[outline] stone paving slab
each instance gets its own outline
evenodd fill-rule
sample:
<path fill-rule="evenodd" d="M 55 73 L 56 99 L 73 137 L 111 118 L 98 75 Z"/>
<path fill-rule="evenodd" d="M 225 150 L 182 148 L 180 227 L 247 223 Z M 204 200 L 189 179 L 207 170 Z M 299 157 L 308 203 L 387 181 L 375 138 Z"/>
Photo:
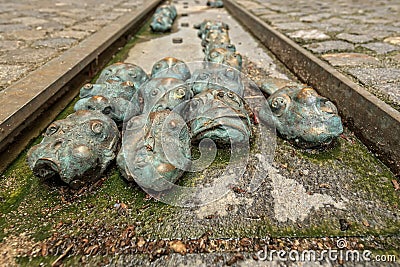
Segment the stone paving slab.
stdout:
<path fill-rule="evenodd" d="M 16 0 L 14 1 L 0 1 L 0 61 L 2 73 L 0 83 L 0 90 L 3 90 L 28 74 L 77 44 L 97 31 L 103 26 L 115 20 L 121 16 L 138 8 L 143 4 L 143 0 L 117 0 L 113 1 L 101 0 L 70 0 L 58 1 L 46 0 L 32 1 Z"/>
<path fill-rule="evenodd" d="M 263 20 L 321 58 L 326 60 L 342 73 L 347 75 L 360 83 L 366 89 L 386 102 L 396 109 L 400 110 L 400 103 L 395 95 L 400 94 L 395 83 L 390 90 L 380 89 L 378 78 L 375 84 L 364 84 L 362 77 L 374 74 L 376 65 L 380 65 L 383 72 L 395 79 L 398 74 L 392 69 L 400 69 L 400 63 L 389 59 L 399 57 L 400 51 L 400 3 L 395 0 L 364 1 L 330 0 L 321 2 L 314 0 L 307 1 L 273 0 L 237 0 L 238 3 Z M 341 57 L 341 53 L 354 53 L 361 54 L 356 61 L 352 60 L 350 64 L 344 62 L 342 57 L 339 63 L 336 59 Z M 355 66 L 363 66 L 363 71 L 355 73 L 349 70 L 348 65 Z M 379 64 L 374 60 L 369 61 L 371 57 L 376 58 Z"/>

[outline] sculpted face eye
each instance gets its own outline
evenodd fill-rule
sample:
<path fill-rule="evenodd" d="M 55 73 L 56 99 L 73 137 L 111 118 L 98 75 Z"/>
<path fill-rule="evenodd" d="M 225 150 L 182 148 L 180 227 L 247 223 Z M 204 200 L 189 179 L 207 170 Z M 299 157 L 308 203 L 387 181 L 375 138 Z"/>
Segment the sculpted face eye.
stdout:
<path fill-rule="evenodd" d="M 105 76 L 110 76 L 112 73 L 112 71 L 108 69 L 105 71 Z"/>
<path fill-rule="evenodd" d="M 59 127 L 59 126 L 55 124 L 51 124 L 47 129 L 46 131 L 46 135 L 50 136 L 54 134 L 58 131 Z"/>
<path fill-rule="evenodd" d="M 159 92 L 159 90 L 157 89 L 155 89 L 151 91 L 151 96 L 157 96 Z"/>
<path fill-rule="evenodd" d="M 161 63 L 157 63 L 155 66 L 156 69 L 161 69 L 162 68 L 162 64 Z"/>
<path fill-rule="evenodd" d="M 210 56 L 211 58 L 215 58 L 219 56 L 219 53 L 214 51 L 215 52 L 212 52 Z"/>
<path fill-rule="evenodd" d="M 95 120 L 90 122 L 90 127 L 92 131 L 93 132 L 97 134 L 98 134 L 102 133 L 103 129 L 103 123 L 101 121 Z"/>
<path fill-rule="evenodd" d="M 135 72 L 129 72 L 128 75 L 133 78 L 137 78 L 137 73 Z"/>
<path fill-rule="evenodd" d="M 89 83 L 87 84 L 85 84 L 83 88 L 86 90 L 91 90 L 93 88 L 93 84 Z"/>
<path fill-rule="evenodd" d="M 273 113 L 277 116 L 281 116 L 285 111 L 289 103 L 288 99 L 282 96 L 279 96 L 275 98 L 271 101 L 271 109 Z"/>
<path fill-rule="evenodd" d="M 112 112 L 112 107 L 108 106 L 104 108 L 102 112 L 103 114 L 108 115 Z"/>

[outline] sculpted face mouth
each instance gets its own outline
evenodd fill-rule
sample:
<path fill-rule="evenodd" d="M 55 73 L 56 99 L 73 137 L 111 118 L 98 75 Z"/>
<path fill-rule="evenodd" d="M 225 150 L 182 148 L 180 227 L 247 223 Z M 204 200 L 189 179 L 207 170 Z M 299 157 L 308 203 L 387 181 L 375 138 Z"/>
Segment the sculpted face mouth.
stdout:
<path fill-rule="evenodd" d="M 59 174 L 60 171 L 59 164 L 53 160 L 48 158 L 41 158 L 36 161 L 36 162 L 33 169 L 33 173 L 37 176 L 44 179 L 48 179 L 53 177 Z"/>

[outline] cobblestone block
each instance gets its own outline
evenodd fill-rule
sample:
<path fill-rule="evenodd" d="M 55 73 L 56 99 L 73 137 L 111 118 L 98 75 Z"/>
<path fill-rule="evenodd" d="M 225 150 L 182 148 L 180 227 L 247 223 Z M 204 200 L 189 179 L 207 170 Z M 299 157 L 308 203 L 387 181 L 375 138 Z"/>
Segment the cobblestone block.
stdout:
<path fill-rule="evenodd" d="M 7 41 L 0 41 L 0 51 L 4 51 L 13 50 L 19 49 L 23 44 L 23 42 L 21 41 L 9 41 L 5 40 Z"/>
<path fill-rule="evenodd" d="M 375 39 L 382 39 L 387 37 L 391 35 L 392 33 L 388 31 L 380 30 L 377 31 L 367 27 L 360 27 L 359 25 L 353 24 L 354 25 L 347 26 L 348 30 L 348 33 L 352 34 L 365 35 L 369 36 Z"/>
<path fill-rule="evenodd" d="M 0 63 L 5 64 L 28 64 L 26 63 L 38 64 L 42 63 L 52 58 L 57 55 L 57 51 L 53 49 L 49 48 L 34 49 L 32 48 L 23 48 L 25 49 L 20 49 L 6 53 L 0 55 Z"/>
<path fill-rule="evenodd" d="M 11 40 L 17 40 L 32 41 L 42 39 L 46 36 L 46 31 L 40 30 L 23 30 L 19 31 L 15 31 L 7 33 L 4 34 L 4 37 Z"/>
<path fill-rule="evenodd" d="M 261 9 L 265 7 L 261 5 L 260 4 L 255 2 L 256 1 L 251 1 L 242 0 L 238 1 L 238 3 L 244 6 L 250 10 L 253 9 Z"/>
<path fill-rule="evenodd" d="M 316 23 L 310 23 L 310 26 L 313 28 L 315 28 L 328 33 L 332 33 L 343 32 L 344 28 L 340 26 L 334 25 L 333 25 L 326 23 L 314 22 Z"/>
<path fill-rule="evenodd" d="M 330 36 L 327 35 L 323 32 L 319 30 L 313 29 L 311 30 L 301 30 L 289 33 L 287 33 L 288 36 L 292 38 L 300 39 L 305 40 L 323 40 L 330 39 Z"/>
<path fill-rule="evenodd" d="M 70 47 L 76 42 L 77 42 L 76 39 L 68 38 L 53 38 L 51 39 L 39 40 L 34 43 L 33 46 L 36 47 L 47 47 L 61 49 L 66 49 Z"/>
<path fill-rule="evenodd" d="M 260 8 L 256 9 L 252 9 L 251 12 L 256 15 L 258 16 L 272 14 L 276 14 L 276 12 L 269 10 L 266 8 Z"/>
<path fill-rule="evenodd" d="M 380 64 L 380 61 L 376 58 L 365 54 L 359 53 L 338 53 L 336 54 L 328 54 L 322 55 L 322 58 L 328 61 L 331 65 L 336 66 L 349 66 L 368 65 L 376 65 Z"/>
<path fill-rule="evenodd" d="M 364 84 L 372 86 L 379 84 L 391 83 L 400 82 L 400 69 L 394 68 L 369 68 L 357 67 L 359 68 L 354 68 L 349 70 L 350 75 L 351 74 L 359 80 Z"/>
<path fill-rule="evenodd" d="M 17 65 L 12 65 L 0 64 L 0 90 L 5 88 L 9 86 L 13 81 L 15 81 L 27 73 L 29 69 L 25 66 Z"/>
<path fill-rule="evenodd" d="M 26 25 L 18 24 L 4 24 L 0 25 L 0 33 L 3 32 L 8 32 L 20 30 L 29 29 L 30 27 Z"/>
<path fill-rule="evenodd" d="M 272 23 L 274 24 L 272 25 L 281 30 L 300 30 L 309 29 L 311 26 L 307 24 L 300 22 L 288 22 L 286 23 Z"/>
<path fill-rule="evenodd" d="M 330 51 L 350 51 L 354 49 L 354 45 L 351 44 L 346 42 L 340 41 L 324 41 L 324 42 L 309 44 L 304 47 L 308 49 L 315 53 L 324 53 Z"/>
<path fill-rule="evenodd" d="M 393 51 L 400 50 L 400 47 L 397 47 L 386 43 L 378 42 L 373 42 L 375 43 L 371 43 L 360 45 L 377 53 L 378 54 L 385 54 Z"/>
<path fill-rule="evenodd" d="M 396 105 L 400 106 L 400 82 L 398 83 L 390 83 L 375 85 L 373 88 L 381 92 L 386 95 L 388 95 L 391 100 L 395 102 Z"/>
<path fill-rule="evenodd" d="M 90 22 L 84 22 L 86 23 L 77 24 L 71 27 L 72 30 L 84 31 L 92 33 L 96 32 L 99 28 L 100 30 L 101 25 L 96 25 L 96 23 Z"/>
<path fill-rule="evenodd" d="M 321 20 L 324 19 L 330 18 L 333 15 L 330 13 L 321 13 L 317 14 L 313 14 L 306 16 L 300 17 L 300 21 L 305 22 L 316 22 Z"/>
<path fill-rule="evenodd" d="M 385 39 L 384 38 L 384 42 L 389 43 L 395 45 L 400 45 L 400 36 L 395 36 L 397 37 L 389 37 Z"/>
<path fill-rule="evenodd" d="M 365 43 L 374 40 L 374 38 L 370 36 L 366 35 L 362 35 L 345 33 L 341 33 L 337 35 L 336 34 L 336 38 L 347 41 L 353 43 Z"/>
<path fill-rule="evenodd" d="M 267 22 L 276 23 L 287 22 L 289 20 L 290 22 L 290 19 L 287 18 L 287 16 L 280 14 L 274 13 L 276 14 L 271 14 L 263 15 L 260 17 L 261 19 Z"/>
<path fill-rule="evenodd" d="M 32 26 L 46 23 L 49 21 L 44 19 L 32 17 L 19 17 L 11 20 L 12 23 L 24 24 L 25 25 Z"/>
<path fill-rule="evenodd" d="M 63 30 L 65 31 L 58 31 L 51 34 L 51 37 L 54 38 L 73 38 L 79 40 L 81 40 L 90 35 L 90 33 L 89 32 L 81 31 L 67 30 Z"/>

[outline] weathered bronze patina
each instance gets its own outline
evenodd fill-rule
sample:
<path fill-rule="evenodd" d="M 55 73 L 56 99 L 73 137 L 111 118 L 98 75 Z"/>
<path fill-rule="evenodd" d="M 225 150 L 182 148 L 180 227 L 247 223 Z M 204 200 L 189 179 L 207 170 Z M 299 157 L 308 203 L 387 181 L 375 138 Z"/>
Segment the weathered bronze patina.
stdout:
<path fill-rule="evenodd" d="M 101 112 L 106 115 L 119 124 L 130 117 L 135 116 L 141 113 L 141 110 L 139 104 L 125 99 L 121 97 L 110 97 L 108 98 L 101 95 L 97 95 L 81 99 L 75 104 L 74 109 L 75 111 L 82 110 L 96 110 Z"/>
<path fill-rule="evenodd" d="M 198 37 L 201 37 L 199 38 L 204 39 L 207 35 L 210 30 L 219 30 L 224 31 L 222 30 L 228 31 L 229 29 L 229 25 L 221 21 L 204 20 L 203 22 L 199 24 L 195 24 L 193 28 L 198 29 Z"/>
<path fill-rule="evenodd" d="M 185 168 L 179 168 L 168 159 L 164 151 L 168 151 L 165 146 L 169 146 L 169 150 L 174 151 L 174 157 L 185 159 L 188 163 L 191 156 L 190 151 L 190 137 L 188 127 L 179 114 L 168 110 L 152 112 L 147 116 L 146 114 L 134 117 L 129 121 L 124 132 L 123 148 L 120 152 L 117 159 L 117 163 L 122 173 L 127 180 L 134 181 L 142 187 L 156 191 L 163 191 L 171 188 L 174 184 L 183 174 Z"/>
<path fill-rule="evenodd" d="M 111 80 L 118 82 L 131 82 L 136 91 L 145 81 L 147 81 L 149 78 L 145 71 L 140 67 L 134 64 L 118 62 L 111 65 L 107 67 L 100 73 L 99 77 L 96 81 L 97 84 L 101 84 Z"/>
<path fill-rule="evenodd" d="M 242 68 L 242 56 L 237 52 L 232 52 L 232 51 L 222 47 L 218 47 L 210 50 L 206 55 L 205 60 L 209 62 L 222 64 L 233 67 L 240 71 Z"/>
<path fill-rule="evenodd" d="M 171 30 L 172 26 L 173 23 L 177 15 L 177 12 L 175 6 L 171 5 L 164 5 L 157 8 L 154 15 L 153 16 L 152 21 L 150 25 L 151 29 L 155 32 L 166 32 Z"/>
<path fill-rule="evenodd" d="M 207 2 L 207 6 L 218 8 L 222 8 L 224 5 L 222 0 L 208 0 Z"/>
<path fill-rule="evenodd" d="M 191 98 L 192 94 L 189 87 L 186 82 L 182 80 L 174 78 L 153 78 L 144 84 L 139 90 L 138 94 L 135 95 L 133 102 L 143 103 L 142 109 L 142 113 L 145 114 L 154 111 L 158 111 L 167 109 L 171 110 L 179 104 Z"/>
<path fill-rule="evenodd" d="M 244 91 L 244 87 L 241 78 L 241 73 L 235 69 L 230 67 L 226 67 L 218 64 L 205 64 L 205 68 L 195 70 L 189 83 L 194 94 L 198 94 L 205 91 L 210 89 L 214 89 L 232 91 L 243 98 Z"/>
<path fill-rule="evenodd" d="M 151 74 L 151 78 L 174 78 L 179 79 L 184 81 L 188 80 L 191 76 L 191 74 L 189 68 L 184 61 L 171 57 L 167 57 L 160 60 L 153 65 Z"/>
<path fill-rule="evenodd" d="M 251 119 L 253 116 L 251 110 L 245 103 L 241 97 L 232 91 L 224 90 L 209 89 L 197 94 L 187 105 L 182 113 L 185 114 L 185 119 L 188 123 L 190 127 L 192 135 L 192 141 L 198 142 L 205 138 L 210 138 L 218 144 L 222 146 L 232 144 L 248 143 L 252 135 L 252 131 L 251 127 L 252 123 Z"/>
<path fill-rule="evenodd" d="M 58 177 L 73 188 L 79 188 L 87 182 L 96 180 L 103 174 L 109 164 L 115 157 L 120 135 L 115 122 L 105 115 L 97 111 L 82 110 L 72 114 L 65 119 L 53 122 L 47 129 L 41 143 L 31 148 L 28 153 L 27 159 L 30 167 L 36 176 L 45 179 Z"/>
<path fill-rule="evenodd" d="M 80 110 L 97 110 L 108 116 L 118 123 L 119 123 L 133 116 L 140 114 L 140 110 L 139 103 L 131 101 L 141 85 L 148 80 L 148 76 L 140 67 L 133 64 L 123 63 L 117 63 L 104 68 L 95 84 L 87 84 L 80 89 L 80 99 L 74 106 L 75 111 Z"/>
<path fill-rule="evenodd" d="M 205 56 L 204 60 L 210 62 L 217 63 L 233 67 L 240 71 L 242 67 L 242 56 L 236 51 L 236 47 L 231 43 L 229 35 L 229 26 L 223 22 L 218 21 L 214 21 L 204 20 L 206 21 L 194 26 L 199 29 L 198 36 L 202 39 L 202 43 L 203 49 Z"/>
<path fill-rule="evenodd" d="M 307 148 L 325 146 L 329 144 L 343 132 L 343 128 L 342 123 L 335 106 L 331 101 L 321 96 L 312 88 L 296 84 L 292 86 L 286 86 L 273 92 L 270 87 L 268 90 L 272 93 L 267 100 L 269 108 L 272 112 L 272 119 L 279 133 L 282 137 L 291 141 L 296 145 L 300 147 Z M 261 110 L 259 115 L 261 119 L 267 115 Z"/>

